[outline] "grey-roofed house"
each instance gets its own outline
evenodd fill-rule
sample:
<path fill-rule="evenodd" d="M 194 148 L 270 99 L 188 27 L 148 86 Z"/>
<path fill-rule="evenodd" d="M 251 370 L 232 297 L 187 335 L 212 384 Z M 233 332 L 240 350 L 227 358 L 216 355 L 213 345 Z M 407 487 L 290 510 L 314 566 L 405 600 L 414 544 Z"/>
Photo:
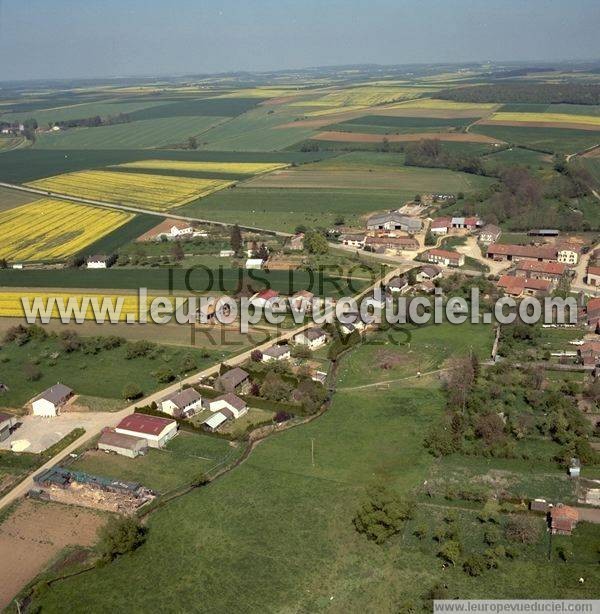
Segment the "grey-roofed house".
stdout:
<path fill-rule="evenodd" d="M 32 400 L 32 404 L 33 414 L 37 416 L 50 417 L 54 417 L 58 415 L 62 406 L 73 396 L 73 390 L 62 384 L 58 383 L 41 393 Z"/>
<path fill-rule="evenodd" d="M 421 267 L 416 276 L 416 281 L 419 282 L 427 281 L 431 281 L 438 278 L 442 276 L 442 269 L 434 265 L 428 265 Z"/>
<path fill-rule="evenodd" d="M 408 279 L 404 276 L 396 276 L 391 278 L 386 285 L 387 290 L 392 293 L 398 293 L 405 289 L 408 285 Z"/>
<path fill-rule="evenodd" d="M 308 346 L 311 350 L 319 347 L 326 343 L 327 339 L 327 333 L 319 327 L 312 327 L 299 333 L 294 336 L 294 342 L 298 344 Z"/>
<path fill-rule="evenodd" d="M 232 393 L 227 393 L 214 399 L 207 399 L 204 401 L 204 405 L 210 412 L 219 412 L 223 413 L 226 411 L 230 412 L 232 417 L 236 419 L 248 412 L 248 405 L 243 399 Z"/>
<path fill-rule="evenodd" d="M 242 394 L 249 392 L 250 386 L 249 374 L 239 367 L 235 367 L 219 376 L 215 381 L 214 388 L 222 392 L 236 392 Z"/>
<path fill-rule="evenodd" d="M 418 218 L 403 215 L 397 212 L 389 212 L 382 214 L 377 214 L 370 217 L 367 221 L 367 228 L 370 230 L 401 230 L 410 233 L 415 233 L 420 231 L 422 227 L 422 221 Z"/>
<path fill-rule="evenodd" d="M 281 345 L 275 345 L 268 349 L 263 352 L 262 361 L 265 362 L 285 360 L 289 359 L 291 356 L 291 347 L 286 344 Z"/>
<path fill-rule="evenodd" d="M 161 400 L 161 411 L 174 417 L 179 418 L 185 418 L 194 414 L 201 404 L 201 395 L 193 388 L 186 388 L 169 395 Z"/>
<path fill-rule="evenodd" d="M 146 439 L 116 432 L 115 429 L 105 428 L 102 432 L 97 445 L 98 449 L 107 452 L 113 452 L 117 454 L 131 458 L 135 458 L 146 451 L 148 447 L 148 443 Z"/>
<path fill-rule="evenodd" d="M 499 238 L 501 234 L 501 228 L 493 224 L 486 224 L 480 231 L 479 238 L 479 242 L 487 244 L 496 242 Z"/>

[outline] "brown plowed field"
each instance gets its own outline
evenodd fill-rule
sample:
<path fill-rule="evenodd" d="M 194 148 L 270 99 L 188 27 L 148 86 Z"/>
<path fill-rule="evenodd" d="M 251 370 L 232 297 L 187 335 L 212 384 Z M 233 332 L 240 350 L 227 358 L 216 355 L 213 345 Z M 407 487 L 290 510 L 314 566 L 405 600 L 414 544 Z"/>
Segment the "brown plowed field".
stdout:
<path fill-rule="evenodd" d="M 4 609 L 15 595 L 29 582 L 45 569 L 50 561 L 65 547 L 74 545 L 91 546 L 96 542 L 98 529 L 106 522 L 108 516 L 89 510 L 52 503 L 43 503 L 26 499 L 20 503 L 12 513 L 0 526 L 0 610 Z"/>

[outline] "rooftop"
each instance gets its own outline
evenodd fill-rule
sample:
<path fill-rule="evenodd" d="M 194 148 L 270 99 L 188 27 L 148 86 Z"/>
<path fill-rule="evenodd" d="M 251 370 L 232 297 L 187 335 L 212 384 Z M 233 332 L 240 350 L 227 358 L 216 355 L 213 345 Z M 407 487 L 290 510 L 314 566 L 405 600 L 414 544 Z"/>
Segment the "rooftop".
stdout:
<path fill-rule="evenodd" d="M 138 413 L 134 413 L 124 418 L 115 428 L 140 433 L 147 435 L 160 435 L 165 428 L 170 425 L 176 423 L 174 420 L 160 417 Z"/>

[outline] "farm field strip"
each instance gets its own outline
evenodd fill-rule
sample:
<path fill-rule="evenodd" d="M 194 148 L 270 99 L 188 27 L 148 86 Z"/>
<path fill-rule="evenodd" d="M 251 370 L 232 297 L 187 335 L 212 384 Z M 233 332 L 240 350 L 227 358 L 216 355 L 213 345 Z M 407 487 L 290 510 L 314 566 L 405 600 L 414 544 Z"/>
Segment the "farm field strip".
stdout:
<path fill-rule="evenodd" d="M 530 112 L 497 112 L 486 118 L 483 123 L 534 124 L 547 124 L 576 126 L 585 126 L 591 129 L 600 129 L 600 116 L 586 115 L 578 115 L 562 113 Z"/>
<path fill-rule="evenodd" d="M 323 131 L 311 137 L 314 140 L 322 141 L 345 142 L 381 143 L 385 137 L 389 142 L 408 142 L 431 138 L 432 133 L 424 132 L 420 132 L 404 134 L 393 134 L 387 135 L 367 133 L 332 131 Z M 498 139 L 481 134 L 467 133 L 439 133 L 435 132 L 435 138 L 442 141 L 470 142 L 487 143 L 498 143 L 503 142 Z"/>
<path fill-rule="evenodd" d="M 75 197 L 94 199 L 116 204 L 133 205 L 148 209 L 162 211 L 185 204 L 231 185 L 232 181 L 213 179 L 184 178 L 175 176 L 104 171 L 79 171 L 38 180 L 25 184 L 32 187 Z"/>
<path fill-rule="evenodd" d="M 26 204 L 0 213 L 0 236 L 4 237 L 0 247 L 0 257 L 12 260 L 48 260 L 65 258 L 79 252 L 87 246 L 127 223 L 133 218 L 132 214 L 62 201 L 50 199 L 41 199 L 30 204 Z"/>
<path fill-rule="evenodd" d="M 245 174 L 252 175 L 264 173 L 279 169 L 286 168 L 290 164 L 274 162 L 273 163 L 231 162 L 188 161 L 176 160 L 157 160 L 143 160 L 117 165 L 120 168 L 168 170 L 186 171 L 195 172 Z"/>
<path fill-rule="evenodd" d="M 121 302 L 119 320 L 125 322 L 129 313 L 137 319 L 139 315 L 140 307 L 138 296 L 134 295 L 114 294 L 80 293 L 26 292 L 20 292 L 0 291 L 0 317 L 24 318 L 25 314 L 21 300 L 26 298 L 31 306 L 36 298 L 41 298 L 45 304 L 49 301 L 54 299 L 65 304 L 71 299 L 75 300 L 80 310 L 87 300 L 87 308 L 84 316 L 86 320 L 94 320 L 94 311 L 89 301 L 96 302 L 100 309 L 104 299 L 108 299 L 111 306 L 117 307 L 117 301 Z M 59 311 L 55 302 L 50 316 L 55 319 L 59 319 Z M 147 303 L 148 308 L 150 304 L 155 297 L 149 296 Z M 70 314 L 73 319 L 75 314 Z M 149 314 L 149 308 L 145 311 Z"/>

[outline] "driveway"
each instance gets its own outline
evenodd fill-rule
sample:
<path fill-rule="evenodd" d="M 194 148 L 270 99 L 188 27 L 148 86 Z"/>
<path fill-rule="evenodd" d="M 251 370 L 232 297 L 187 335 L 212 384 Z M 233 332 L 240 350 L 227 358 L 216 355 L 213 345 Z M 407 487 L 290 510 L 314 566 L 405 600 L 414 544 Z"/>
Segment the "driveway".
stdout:
<path fill-rule="evenodd" d="M 66 412 L 54 418 L 48 418 L 30 415 L 23 416 L 20 420 L 22 424 L 10 437 L 0 443 L 0 449 L 10 450 L 12 442 L 18 441 L 24 443 L 18 450 L 33 453 L 42 452 L 63 438 L 76 428 L 83 428 L 88 432 L 96 432 L 111 421 L 111 412 Z"/>

